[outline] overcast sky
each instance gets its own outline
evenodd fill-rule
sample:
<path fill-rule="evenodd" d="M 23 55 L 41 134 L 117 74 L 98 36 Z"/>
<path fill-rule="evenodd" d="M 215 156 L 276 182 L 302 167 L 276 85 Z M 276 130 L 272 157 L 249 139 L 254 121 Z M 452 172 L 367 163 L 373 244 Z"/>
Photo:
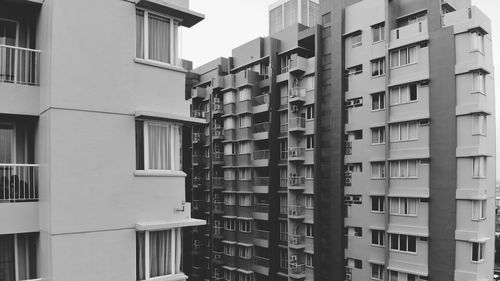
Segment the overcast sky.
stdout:
<path fill-rule="evenodd" d="M 205 14 L 206 19 L 190 29 L 184 29 L 182 33 L 182 58 L 193 61 L 195 67 L 203 64 L 221 56 L 226 57 L 230 56 L 232 49 L 253 39 L 260 36 L 265 37 L 268 33 L 268 22 L 267 15 L 268 6 L 276 0 L 190 0 L 190 9 Z M 472 0 L 473 5 L 477 6 L 485 13 L 489 16 L 492 21 L 493 35 L 494 64 L 496 70 L 500 70 L 500 0 Z M 500 121 L 497 121 L 497 154 L 500 153 Z M 496 113 L 500 112 L 500 98 L 496 98 Z M 500 78 L 496 78 L 496 89 L 500 94 Z M 497 178 L 500 178 L 500 162 L 497 166 Z"/>

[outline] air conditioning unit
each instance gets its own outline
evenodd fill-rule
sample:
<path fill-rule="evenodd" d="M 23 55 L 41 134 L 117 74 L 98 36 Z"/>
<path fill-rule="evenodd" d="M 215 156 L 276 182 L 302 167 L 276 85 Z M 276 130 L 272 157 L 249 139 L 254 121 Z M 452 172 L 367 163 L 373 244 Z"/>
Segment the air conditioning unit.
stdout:
<path fill-rule="evenodd" d="M 290 243 L 293 245 L 297 245 L 298 243 L 298 238 L 297 237 L 293 237 L 290 239 Z"/>
<path fill-rule="evenodd" d="M 300 109 L 299 106 L 294 105 L 291 107 L 292 111 L 293 112 L 299 112 Z"/>
<path fill-rule="evenodd" d="M 345 104 L 346 107 L 353 107 L 354 105 L 354 104 L 353 100 L 347 100 Z"/>
<path fill-rule="evenodd" d="M 352 274 L 350 273 L 346 273 L 346 279 L 347 281 L 351 281 L 352 279 Z"/>
<path fill-rule="evenodd" d="M 295 255 L 291 255 L 290 258 L 290 263 L 297 262 L 297 256 Z"/>
<path fill-rule="evenodd" d="M 355 99 L 354 101 L 353 99 L 353 104 L 356 105 L 362 105 L 362 99 Z"/>

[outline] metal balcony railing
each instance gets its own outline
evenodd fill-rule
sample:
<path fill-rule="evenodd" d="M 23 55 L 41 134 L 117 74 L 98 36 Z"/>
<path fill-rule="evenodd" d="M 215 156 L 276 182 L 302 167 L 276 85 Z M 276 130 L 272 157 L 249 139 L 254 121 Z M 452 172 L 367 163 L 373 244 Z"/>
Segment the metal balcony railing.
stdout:
<path fill-rule="evenodd" d="M 223 184 L 224 178 L 222 177 L 214 177 L 212 182 L 214 186 L 222 186 Z"/>
<path fill-rule="evenodd" d="M 39 197 L 38 190 L 38 164 L 0 164 L 0 202 L 15 202 L 38 201 Z"/>
<path fill-rule="evenodd" d="M 224 137 L 223 128 L 221 127 L 214 127 L 213 134 L 214 137 Z"/>
<path fill-rule="evenodd" d="M 305 264 L 290 264 L 289 267 L 289 273 L 292 274 L 296 275 L 300 275 L 305 273 Z"/>
<path fill-rule="evenodd" d="M 267 258 L 266 258 L 255 256 L 254 259 L 254 264 L 257 265 L 267 267 L 269 267 L 269 262 L 271 261 Z"/>
<path fill-rule="evenodd" d="M 213 231 L 214 235 L 219 236 L 221 236 L 223 233 L 223 227 L 221 226 L 214 226 L 213 229 L 214 233 Z"/>
<path fill-rule="evenodd" d="M 305 118 L 297 117 L 293 118 L 290 118 L 289 123 L 289 130 L 298 129 L 305 129 Z"/>
<path fill-rule="evenodd" d="M 300 205 L 292 205 L 288 206 L 288 212 L 289 216 L 304 216 L 305 214 L 305 207 Z"/>
<path fill-rule="evenodd" d="M 40 86 L 40 50 L 31 49 L 13 46 L 4 45 L 0 45 L 0 82 L 4 82 L 37 86 Z"/>
<path fill-rule="evenodd" d="M 270 127 L 270 123 L 268 122 L 264 122 L 262 123 L 254 124 L 253 128 L 253 132 L 254 134 L 259 133 L 268 132 Z"/>
<path fill-rule="evenodd" d="M 305 148 L 297 147 L 291 147 L 289 150 L 289 158 L 299 158 L 304 157 L 305 152 Z"/>
<path fill-rule="evenodd" d="M 304 235 L 294 234 L 290 234 L 288 238 L 289 244 L 293 246 L 297 246 L 304 245 L 305 241 L 305 237 Z"/>
<path fill-rule="evenodd" d="M 258 151 L 254 151 L 253 154 L 253 159 L 256 160 L 265 160 L 269 159 L 269 150 L 260 150 Z"/>

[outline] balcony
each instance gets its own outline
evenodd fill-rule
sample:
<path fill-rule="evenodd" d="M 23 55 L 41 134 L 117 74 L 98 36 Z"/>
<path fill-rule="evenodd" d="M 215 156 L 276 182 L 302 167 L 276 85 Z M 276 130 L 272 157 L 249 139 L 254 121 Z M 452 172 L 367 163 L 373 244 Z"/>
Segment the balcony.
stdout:
<path fill-rule="evenodd" d="M 257 96 L 253 98 L 253 112 L 256 113 L 267 111 L 269 110 L 269 94 L 265 94 L 263 95 Z"/>
<path fill-rule="evenodd" d="M 291 56 L 291 58 L 289 68 L 289 72 L 293 74 L 295 73 L 300 74 L 298 73 L 303 73 L 306 71 L 307 67 L 307 59 L 296 54 L 295 54 Z"/>
<path fill-rule="evenodd" d="M 221 239 L 223 238 L 223 232 L 224 230 L 222 226 L 214 226 L 213 228 L 213 232 L 214 238 Z"/>
<path fill-rule="evenodd" d="M 224 178 L 222 177 L 214 177 L 212 180 L 212 184 L 214 189 L 222 189 L 224 188 L 223 183 L 224 185 Z"/>
<path fill-rule="evenodd" d="M 288 238 L 288 243 L 290 248 L 296 249 L 300 249 L 305 247 L 305 237 L 304 235 L 296 234 L 290 234 Z"/>
<path fill-rule="evenodd" d="M 450 13 L 444 14 L 442 22 L 444 27 L 452 25 L 455 25 L 455 33 L 467 31 L 475 28 L 479 28 L 484 29 L 487 33 L 491 34 L 490 20 L 488 18 L 481 10 L 474 6 L 473 7 L 454 11 Z"/>
<path fill-rule="evenodd" d="M 352 142 L 350 141 L 346 141 L 345 146 L 345 154 L 348 155 L 352 155 Z"/>
<path fill-rule="evenodd" d="M 352 184 L 352 172 L 346 171 L 345 174 L 345 186 L 351 186 Z"/>
<path fill-rule="evenodd" d="M 269 231 L 260 230 L 256 230 L 254 231 L 253 240 L 253 244 L 260 247 L 268 248 L 269 246 Z"/>
<path fill-rule="evenodd" d="M 223 76 L 216 76 L 211 79 L 211 87 L 214 89 L 221 89 L 225 87 L 225 80 Z"/>
<path fill-rule="evenodd" d="M 253 208 L 253 215 L 255 219 L 264 220 L 268 220 L 269 212 L 269 204 L 261 203 L 254 203 Z"/>
<path fill-rule="evenodd" d="M 288 206 L 286 205 L 280 205 L 280 216 L 282 216 L 286 217 L 287 215 L 288 210 Z"/>
<path fill-rule="evenodd" d="M 206 112 L 203 110 L 199 110 L 193 109 L 191 113 L 191 117 L 205 119 L 206 117 Z"/>
<path fill-rule="evenodd" d="M 304 161 L 305 149 L 306 148 L 296 147 L 291 147 L 289 150 L 288 159 L 291 161 Z"/>
<path fill-rule="evenodd" d="M 197 88 L 193 88 L 191 92 L 191 98 L 194 99 L 205 99 L 206 97 L 206 88 L 200 87 L 195 87 Z"/>
<path fill-rule="evenodd" d="M 216 165 L 223 165 L 224 163 L 224 154 L 223 152 L 215 151 L 213 154 L 213 164 Z"/>
<path fill-rule="evenodd" d="M 396 48 L 415 43 L 427 40 L 429 39 L 428 30 L 428 23 L 426 19 L 419 22 L 416 22 L 390 31 L 390 40 L 391 38 L 390 48 Z"/>
<path fill-rule="evenodd" d="M 224 113 L 223 105 L 221 101 L 219 100 L 215 101 L 214 100 L 213 107 L 213 114 L 216 115 L 223 115 Z"/>
<path fill-rule="evenodd" d="M 214 127 L 213 134 L 213 139 L 216 140 L 224 140 L 224 135 L 223 128 L 221 127 Z"/>
<path fill-rule="evenodd" d="M 218 251 L 214 250 L 213 252 L 212 250 L 213 260 L 214 262 L 218 264 L 219 264 L 223 263 L 223 259 L 222 261 L 223 255 L 224 253 L 222 251 Z M 220 280 L 222 280 L 221 278 Z"/>
<path fill-rule="evenodd" d="M 288 206 L 288 212 L 289 218 L 294 219 L 304 219 L 305 217 L 305 208 L 304 206 L 296 205 L 292 205 Z"/>
<path fill-rule="evenodd" d="M 213 210 L 214 214 L 224 214 L 224 203 L 221 201 L 217 201 L 213 203 Z"/>
<path fill-rule="evenodd" d="M 254 151 L 253 154 L 253 164 L 256 166 L 268 166 L 269 158 L 270 153 L 269 150 L 260 150 L 258 151 Z"/>
<path fill-rule="evenodd" d="M 301 176 L 293 176 L 289 178 L 289 185 L 290 183 L 289 189 L 292 190 L 304 190 L 305 186 L 305 177 Z"/>
<path fill-rule="evenodd" d="M 279 190 L 282 191 L 287 191 L 288 185 L 288 179 L 286 178 L 280 178 L 280 185 Z"/>
<path fill-rule="evenodd" d="M 301 104 L 305 103 L 306 99 L 306 90 L 302 88 L 296 87 L 289 89 L 289 100 L 290 104 L 294 105 Z"/>
<path fill-rule="evenodd" d="M 0 203 L 30 202 L 34 201 L 38 201 L 38 169 L 39 165 L 35 164 L 0 164 Z"/>
<path fill-rule="evenodd" d="M 14 46 L 0 45 L 0 82 L 36 86 L 40 86 L 39 72 L 40 74 L 40 50 L 31 49 Z"/>
<path fill-rule="evenodd" d="M 305 118 L 297 117 L 289 119 L 288 130 L 291 132 L 304 132 L 305 130 Z"/>
<path fill-rule="evenodd" d="M 305 264 L 294 264 L 290 263 L 289 266 L 289 272 L 288 272 L 290 277 L 296 279 L 300 279 L 305 278 Z"/>
<path fill-rule="evenodd" d="M 193 188 L 199 188 L 203 186 L 204 180 L 202 177 L 194 177 L 193 180 Z"/>
<path fill-rule="evenodd" d="M 201 142 L 201 138 L 202 134 L 198 132 L 194 133 L 193 133 L 192 137 L 192 141 L 194 144 L 199 143 Z"/>
<path fill-rule="evenodd" d="M 259 74 L 256 72 L 249 70 L 244 70 L 237 72 L 235 75 L 235 83 L 236 87 L 253 86 L 253 85 L 258 83 L 259 81 Z"/>
<path fill-rule="evenodd" d="M 196 155 L 196 154 L 192 156 L 193 158 L 192 162 L 193 166 L 197 166 L 205 164 L 204 163 L 204 161 L 205 157 L 201 155 Z"/>
<path fill-rule="evenodd" d="M 269 177 L 254 177 L 254 185 L 257 186 L 268 186 L 269 184 Z"/>
<path fill-rule="evenodd" d="M 260 274 L 265 275 L 269 275 L 269 272 L 270 260 L 267 258 L 256 256 L 255 256 L 253 260 L 253 267 L 254 271 Z"/>
<path fill-rule="evenodd" d="M 254 124 L 253 129 L 253 134 L 254 139 L 264 139 L 268 138 L 268 134 L 270 129 L 270 123 L 268 122 L 264 122 L 262 123 Z"/>

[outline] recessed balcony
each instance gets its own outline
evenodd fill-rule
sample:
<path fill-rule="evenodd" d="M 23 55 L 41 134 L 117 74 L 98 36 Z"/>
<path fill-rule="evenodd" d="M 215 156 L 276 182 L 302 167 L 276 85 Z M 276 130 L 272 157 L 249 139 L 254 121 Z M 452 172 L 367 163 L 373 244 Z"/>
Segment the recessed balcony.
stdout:
<path fill-rule="evenodd" d="M 289 218 L 294 219 L 304 219 L 305 217 L 305 207 L 300 205 L 291 205 L 289 206 L 288 207 L 288 214 Z"/>
<path fill-rule="evenodd" d="M 288 272 L 290 277 L 294 279 L 301 279 L 305 278 L 305 264 L 296 264 L 290 263 L 289 266 L 289 270 Z"/>
<path fill-rule="evenodd" d="M 214 214 L 224 214 L 224 203 L 222 201 L 218 201 L 213 203 L 213 210 Z"/>
<path fill-rule="evenodd" d="M 293 176 L 289 178 L 289 189 L 292 190 L 304 190 L 305 186 L 305 177 L 301 176 Z"/>
<path fill-rule="evenodd" d="M 206 88 L 200 87 L 196 87 L 192 89 L 191 94 L 191 98 L 194 99 L 205 99 L 206 97 Z"/>
<path fill-rule="evenodd" d="M 30 202 L 38 201 L 39 197 L 38 192 L 38 164 L 0 164 L 0 203 Z"/>
<path fill-rule="evenodd" d="M 223 115 L 224 113 L 223 105 L 221 101 L 219 99 L 218 101 L 214 101 L 213 106 L 213 114 L 216 115 Z"/>
<path fill-rule="evenodd" d="M 213 164 L 216 165 L 224 165 L 224 154 L 223 152 L 215 151 L 213 154 Z"/>
<path fill-rule="evenodd" d="M 288 126 L 288 130 L 291 132 L 296 132 L 301 133 L 305 132 L 305 118 L 297 117 L 293 118 L 290 118 Z"/>
<path fill-rule="evenodd" d="M 305 237 L 304 235 L 296 234 L 289 234 L 288 241 L 289 247 L 295 249 L 301 249 L 305 247 Z"/>
<path fill-rule="evenodd" d="M 289 68 L 289 72 L 293 74 L 298 73 L 296 74 L 304 73 L 307 69 L 307 59 L 296 54 L 291 56 Z"/>
<path fill-rule="evenodd" d="M 288 157 L 289 161 L 304 161 L 305 149 L 306 148 L 296 147 L 291 147 L 289 150 L 289 152 Z"/>
<path fill-rule="evenodd" d="M 213 229 L 213 233 L 214 237 L 218 239 L 222 239 L 223 237 L 224 232 L 223 234 L 223 232 L 224 230 L 222 226 L 214 226 Z"/>
<path fill-rule="evenodd" d="M 269 94 L 265 94 L 263 95 L 257 96 L 253 98 L 253 112 L 256 113 L 267 111 L 269 110 Z"/>
<path fill-rule="evenodd" d="M 296 87 L 289 89 L 289 100 L 290 104 L 294 105 L 301 104 L 305 103 L 306 99 L 306 90 L 302 88 Z"/>
<path fill-rule="evenodd" d="M 253 136 L 254 140 L 259 139 L 267 139 L 269 135 L 270 125 L 270 123 L 268 122 L 261 122 L 263 123 L 258 123 L 253 125 Z"/>
<path fill-rule="evenodd" d="M 216 140 L 224 140 L 224 136 L 223 127 L 214 127 L 213 134 L 213 139 Z"/>

